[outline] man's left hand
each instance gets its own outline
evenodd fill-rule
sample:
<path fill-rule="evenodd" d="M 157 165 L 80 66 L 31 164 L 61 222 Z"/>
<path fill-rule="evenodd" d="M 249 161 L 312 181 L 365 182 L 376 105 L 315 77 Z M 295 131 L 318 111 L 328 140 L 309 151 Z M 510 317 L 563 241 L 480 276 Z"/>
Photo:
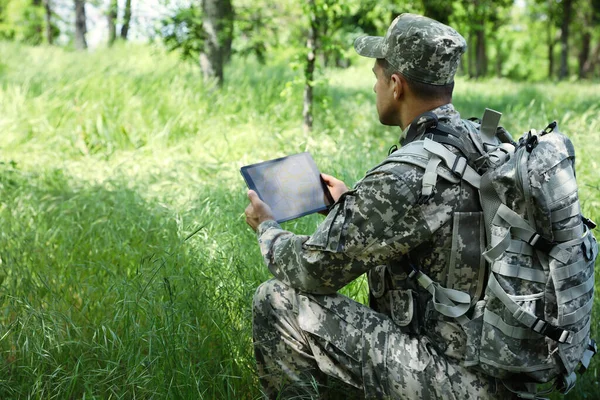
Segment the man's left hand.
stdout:
<path fill-rule="evenodd" d="M 271 208 L 259 198 L 255 191 L 249 189 L 248 196 L 250 203 L 245 210 L 246 220 L 247 224 L 255 231 L 262 222 L 275 219 L 272 212 Z"/>

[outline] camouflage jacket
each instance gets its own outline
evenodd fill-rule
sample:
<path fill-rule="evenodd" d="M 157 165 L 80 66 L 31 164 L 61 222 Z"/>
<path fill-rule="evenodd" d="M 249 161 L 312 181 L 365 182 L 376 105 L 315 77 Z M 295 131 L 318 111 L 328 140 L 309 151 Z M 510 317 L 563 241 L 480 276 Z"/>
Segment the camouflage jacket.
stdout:
<path fill-rule="evenodd" d="M 264 221 L 257 230 L 261 251 L 270 270 L 276 278 L 297 289 L 314 294 L 329 294 L 335 292 L 364 273 L 368 273 L 371 308 L 390 316 L 406 333 L 427 335 L 435 346 L 447 355 L 460 360 L 464 358 L 466 337 L 460 325 L 439 315 L 431 305 L 431 295 L 418 285 L 417 281 L 408 277 L 412 264 L 443 286 L 469 292 L 474 302 L 481 297 L 483 283 L 482 252 L 484 230 L 477 191 L 464 182 L 452 183 L 439 178 L 432 198 L 425 202 L 419 201 L 424 170 L 410 164 L 384 161 L 369 171 L 365 177 L 339 199 L 312 236 L 296 235 L 283 229 L 274 221 Z M 461 139 L 470 142 L 464 122 L 451 103 L 432 110 L 443 123 L 464 134 Z M 404 143 L 423 138 L 426 120 L 415 121 Z"/>

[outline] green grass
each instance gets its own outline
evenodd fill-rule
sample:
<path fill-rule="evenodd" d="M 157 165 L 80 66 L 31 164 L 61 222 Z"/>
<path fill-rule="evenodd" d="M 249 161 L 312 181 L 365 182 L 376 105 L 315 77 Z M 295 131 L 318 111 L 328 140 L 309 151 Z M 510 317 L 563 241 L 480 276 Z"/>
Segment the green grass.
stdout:
<path fill-rule="evenodd" d="M 202 82 L 198 69 L 152 47 L 123 46 L 82 55 L 54 48 L 30 48 L 0 42 L 0 398 L 64 399 L 69 398 L 166 398 L 251 399 L 259 397 L 251 345 L 251 298 L 256 287 L 269 277 L 252 233 L 244 223 L 245 190 L 239 166 L 308 149 L 321 169 L 352 184 L 387 154 L 387 149 L 397 140 L 398 130 L 379 126 L 375 112 L 371 66 L 361 61 L 346 71 L 328 71 L 329 83 L 318 88 L 314 132 L 307 136 L 301 130 L 302 88 L 294 82 L 299 74 L 277 61 L 263 67 L 251 60 L 236 60 L 226 71 L 228 80 L 221 92 Z M 531 127 L 543 128 L 555 118 L 577 148 L 580 195 L 585 213 L 600 221 L 600 179 L 597 156 L 600 150 L 600 88 L 598 84 L 518 84 L 505 81 L 470 82 L 458 79 L 454 102 L 464 116 L 480 116 L 486 106 L 504 112 L 503 123 L 515 136 Z M 598 391 L 598 360 L 568 399 L 593 398 Z M 284 224 L 297 233 L 311 233 L 322 217 L 311 216 Z M 365 302 L 365 281 L 345 287 L 345 293 Z M 599 338 L 600 321 L 597 304 L 591 331 Z"/>

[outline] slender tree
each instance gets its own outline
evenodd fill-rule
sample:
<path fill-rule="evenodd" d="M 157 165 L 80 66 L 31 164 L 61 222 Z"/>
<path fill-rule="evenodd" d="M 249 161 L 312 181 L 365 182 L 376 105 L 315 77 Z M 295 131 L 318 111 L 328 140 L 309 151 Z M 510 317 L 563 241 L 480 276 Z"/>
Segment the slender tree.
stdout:
<path fill-rule="evenodd" d="M 589 77 L 593 74 L 596 67 L 600 62 L 600 38 L 597 39 L 597 43 L 592 52 L 591 49 L 591 41 L 592 37 L 591 33 L 594 28 L 600 24 L 600 0 L 590 0 L 590 5 L 589 15 L 586 15 L 586 31 L 583 38 L 582 48 L 580 56 L 580 78 L 585 78 Z"/>
<path fill-rule="evenodd" d="M 230 0 L 202 0 L 203 22 L 203 29 L 206 35 L 203 50 L 200 54 L 199 61 L 204 77 L 208 79 L 216 78 L 220 86 L 223 81 L 223 68 L 230 55 L 233 30 L 233 8 Z"/>
<path fill-rule="evenodd" d="M 561 35 L 561 61 L 559 73 L 559 79 L 564 79 L 568 77 L 569 73 L 568 63 L 569 47 L 569 30 L 570 26 L 574 0 L 562 0 L 562 12 Z"/>
<path fill-rule="evenodd" d="M 303 107 L 303 126 L 305 133 L 309 133 L 312 129 L 313 125 L 313 85 L 317 46 L 318 35 L 317 8 L 314 0 L 307 0 L 307 8 L 309 21 L 309 25 L 307 37 L 307 53 L 305 71 L 305 83 Z"/>
<path fill-rule="evenodd" d="M 551 79 L 554 77 L 554 68 L 555 70 L 554 61 L 554 52 L 555 36 L 554 32 L 553 19 L 552 0 L 547 0 L 548 10 L 548 21 L 546 24 L 547 41 L 548 51 L 548 78 Z"/>
<path fill-rule="evenodd" d="M 578 57 L 578 75 L 579 79 L 585 79 L 589 71 L 585 68 L 589 65 L 588 60 L 590 58 L 591 48 L 592 32 L 591 15 L 587 12 L 583 12 L 581 20 L 583 23 L 583 30 L 581 38 L 581 45 Z"/>
<path fill-rule="evenodd" d="M 35 18 L 33 22 L 34 23 L 34 27 L 35 33 L 36 38 L 39 38 L 39 43 L 41 43 L 43 39 L 43 33 L 42 35 L 43 27 L 43 21 L 37 18 Z M 42 7 L 42 0 L 32 0 L 31 5 L 36 9 L 38 9 Z"/>
<path fill-rule="evenodd" d="M 85 7 L 85 0 L 74 0 L 75 6 L 75 48 L 78 50 L 83 50 L 87 48 L 87 44 L 85 36 L 87 32 L 86 20 Z"/>
<path fill-rule="evenodd" d="M 110 0 L 109 7 L 107 13 L 108 31 L 109 37 L 108 41 L 109 47 L 113 45 L 116 39 L 117 35 L 116 23 L 118 15 L 118 0 Z"/>
<path fill-rule="evenodd" d="M 132 13 L 132 0 L 126 0 L 125 5 L 123 17 L 123 23 L 121 29 L 120 35 L 123 40 L 127 40 L 128 35 L 131 21 Z"/>
<path fill-rule="evenodd" d="M 53 36 L 52 17 L 51 0 L 43 0 L 43 3 L 45 11 L 45 32 L 46 40 L 49 45 L 53 45 Z"/>

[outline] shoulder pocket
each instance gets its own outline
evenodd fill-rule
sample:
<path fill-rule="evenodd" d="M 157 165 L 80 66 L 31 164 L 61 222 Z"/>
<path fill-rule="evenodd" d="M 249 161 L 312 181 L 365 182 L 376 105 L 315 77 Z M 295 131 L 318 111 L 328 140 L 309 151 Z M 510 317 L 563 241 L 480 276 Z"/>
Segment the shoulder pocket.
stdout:
<path fill-rule="evenodd" d="M 332 209 L 327 217 L 312 236 L 304 243 L 304 247 L 333 252 L 339 252 L 343 250 L 340 240 L 345 224 L 349 210 L 351 210 L 354 203 L 354 194 L 357 190 L 353 189 L 343 194 Z"/>

